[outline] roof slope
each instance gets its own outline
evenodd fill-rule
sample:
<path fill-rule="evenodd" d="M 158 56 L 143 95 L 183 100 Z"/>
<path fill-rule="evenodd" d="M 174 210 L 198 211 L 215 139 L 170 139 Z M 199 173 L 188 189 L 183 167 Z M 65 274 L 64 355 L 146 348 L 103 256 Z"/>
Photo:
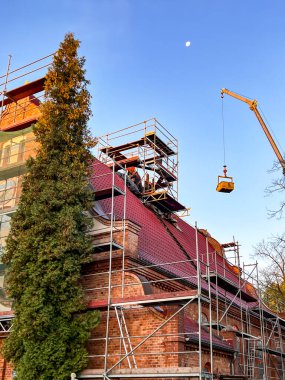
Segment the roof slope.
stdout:
<path fill-rule="evenodd" d="M 194 285 L 197 284 L 196 257 L 196 229 L 181 219 L 175 216 L 177 222 L 176 226 L 169 221 L 160 217 L 144 204 L 137 196 L 127 189 L 126 198 L 126 218 L 141 227 L 138 242 L 138 254 L 139 258 L 156 265 L 177 277 L 185 279 Z M 227 262 L 225 258 L 215 252 L 214 248 L 208 242 L 208 250 L 207 247 L 207 239 L 203 234 L 198 232 L 197 237 L 197 245 L 200 259 L 206 263 L 208 254 L 210 271 L 216 272 L 239 287 L 239 279 L 237 274 L 230 270 L 230 266 Z M 96 191 L 110 188 L 112 185 L 112 173 L 111 169 L 96 159 L 92 167 L 94 174 L 90 180 Z M 122 196 L 117 196 L 114 205 L 114 212 L 117 219 L 123 219 L 124 200 Z M 106 200 L 97 201 L 106 214 L 111 213 L 111 199 L 104 199 Z M 114 175 L 114 185 L 124 191 L 124 182 L 118 174 Z M 206 273 L 206 265 L 201 264 L 202 275 Z M 206 282 L 202 279 L 202 288 L 208 289 Z"/>
<path fill-rule="evenodd" d="M 189 342 L 193 342 L 195 343 L 199 341 L 199 324 L 190 318 L 185 316 L 184 321 L 184 325 L 185 333 L 190 335 L 188 335 Z M 234 350 L 232 344 L 228 342 L 223 340 L 223 339 L 213 332 L 212 333 L 212 342 L 213 348 L 216 348 L 224 351 L 228 351 L 233 352 Z M 203 345 L 209 345 L 210 341 L 210 334 L 209 329 L 206 328 L 202 326 L 201 329 L 201 341 Z"/>

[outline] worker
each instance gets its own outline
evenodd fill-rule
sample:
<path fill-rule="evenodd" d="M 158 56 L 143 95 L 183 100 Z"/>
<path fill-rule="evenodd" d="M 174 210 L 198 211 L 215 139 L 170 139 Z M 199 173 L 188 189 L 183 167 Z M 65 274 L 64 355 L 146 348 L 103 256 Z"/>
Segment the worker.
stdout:
<path fill-rule="evenodd" d="M 152 185 L 150 181 L 149 173 L 146 173 L 145 177 L 144 186 L 144 192 L 146 193 L 152 190 Z"/>
<path fill-rule="evenodd" d="M 142 180 L 140 176 L 135 167 L 130 167 L 127 169 L 129 178 L 134 182 L 137 187 L 140 193 L 141 192 L 143 191 Z"/>

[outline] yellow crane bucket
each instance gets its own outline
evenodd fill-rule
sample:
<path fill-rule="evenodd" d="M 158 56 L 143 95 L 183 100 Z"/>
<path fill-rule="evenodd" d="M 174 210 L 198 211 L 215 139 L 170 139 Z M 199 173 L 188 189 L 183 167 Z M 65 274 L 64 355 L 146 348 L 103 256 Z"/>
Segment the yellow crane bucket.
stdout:
<path fill-rule="evenodd" d="M 233 177 L 231 177 L 227 176 L 227 167 L 225 164 L 223 169 L 224 175 L 222 176 L 218 176 L 218 183 L 216 189 L 217 192 L 229 193 L 233 191 L 234 190 L 234 186 Z"/>
<path fill-rule="evenodd" d="M 234 186 L 233 177 L 223 176 L 218 176 L 218 183 L 216 189 L 217 192 L 229 193 L 233 191 L 234 190 Z"/>

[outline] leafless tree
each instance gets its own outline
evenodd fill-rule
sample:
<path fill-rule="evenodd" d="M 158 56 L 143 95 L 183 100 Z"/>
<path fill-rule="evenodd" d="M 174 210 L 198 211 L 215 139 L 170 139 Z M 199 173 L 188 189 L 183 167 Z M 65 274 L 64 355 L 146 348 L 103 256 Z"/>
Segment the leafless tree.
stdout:
<path fill-rule="evenodd" d="M 273 309 L 278 312 L 285 311 L 285 234 L 272 237 L 268 242 L 263 241 L 255 247 L 255 256 L 263 260 L 266 264 L 260 271 L 260 286 L 264 301 Z"/>
<path fill-rule="evenodd" d="M 265 193 L 269 196 L 276 193 L 280 193 L 284 192 L 285 194 L 285 176 L 281 174 L 278 178 L 274 179 L 273 180 L 270 186 L 269 186 L 265 189 Z M 285 200 L 281 200 L 279 204 L 279 207 L 275 210 L 268 210 L 268 213 L 269 217 L 275 217 L 279 219 L 281 219 L 283 215 L 283 213 L 285 209 Z M 275 162 L 272 169 L 270 171 L 271 173 L 275 172 L 279 174 L 282 173 L 280 165 L 278 162 Z M 285 196 L 283 196 L 283 199 L 285 199 Z"/>
<path fill-rule="evenodd" d="M 267 241 L 263 241 L 255 247 L 255 256 L 263 261 L 264 265 L 260 271 L 259 282 L 260 288 L 264 302 L 276 312 L 285 312 L 285 232 L 282 234 L 273 236 Z M 285 177 L 282 172 L 280 163 L 275 162 L 270 172 L 278 175 L 279 176 L 272 181 L 271 185 L 266 188 L 265 193 L 269 196 L 278 193 L 283 193 L 278 207 L 274 210 L 268 210 L 268 217 L 280 219 L 283 218 L 285 210 Z"/>

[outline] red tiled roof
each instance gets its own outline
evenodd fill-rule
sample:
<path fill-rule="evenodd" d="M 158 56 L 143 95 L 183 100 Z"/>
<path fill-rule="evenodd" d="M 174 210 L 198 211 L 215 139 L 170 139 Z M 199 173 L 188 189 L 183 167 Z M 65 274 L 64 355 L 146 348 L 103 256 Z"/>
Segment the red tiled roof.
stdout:
<path fill-rule="evenodd" d="M 240 307 L 247 308 L 252 308 L 257 307 L 259 303 L 258 300 L 256 301 L 249 302 L 244 300 L 240 298 L 240 293 L 236 293 L 234 294 L 228 291 L 228 289 L 227 289 L 215 284 L 212 284 L 213 293 L 219 295 L 217 296 L 221 299 L 225 299 L 228 306 L 231 302 Z"/>
<path fill-rule="evenodd" d="M 177 227 L 165 219 L 161 220 L 152 210 L 144 205 L 140 199 L 127 188 L 126 195 L 127 202 L 126 211 L 126 218 L 141 227 L 139 234 L 138 245 L 138 257 L 153 264 L 157 264 L 161 268 L 171 273 L 175 276 L 183 278 L 194 285 L 197 284 L 196 259 L 196 229 L 177 217 Z M 215 252 L 213 247 L 209 244 L 208 249 L 210 270 L 215 272 L 229 280 L 237 286 L 239 285 L 239 278 L 230 268 L 226 262 L 225 258 Z M 109 189 L 112 185 L 112 170 L 96 159 L 93 166 L 94 170 L 94 175 L 90 181 L 96 190 Z M 199 256 L 205 263 L 207 260 L 207 242 L 206 237 L 202 234 L 198 232 L 198 244 Z M 123 219 L 123 211 L 124 201 L 122 196 L 117 196 L 114 205 L 114 212 L 117 219 Z M 97 201 L 105 213 L 111 213 L 111 199 Z M 124 191 L 124 182 L 120 176 L 116 174 L 114 177 L 114 185 Z M 206 274 L 206 266 L 202 264 L 201 267 L 202 274 Z M 204 279 L 201 284 L 204 289 L 209 289 Z M 167 263 L 178 262 L 175 264 L 167 264 Z"/>
<path fill-rule="evenodd" d="M 197 343 L 199 339 L 199 327 L 198 323 L 188 317 L 184 317 L 184 332 L 189 335 L 189 341 Z M 217 335 L 216 334 L 212 332 L 212 344 L 214 348 L 217 348 L 221 350 L 230 351 L 234 351 L 233 346 L 229 343 L 225 341 Z M 201 329 L 201 337 L 202 345 L 209 345 L 210 341 L 210 331 L 202 326 Z"/>

